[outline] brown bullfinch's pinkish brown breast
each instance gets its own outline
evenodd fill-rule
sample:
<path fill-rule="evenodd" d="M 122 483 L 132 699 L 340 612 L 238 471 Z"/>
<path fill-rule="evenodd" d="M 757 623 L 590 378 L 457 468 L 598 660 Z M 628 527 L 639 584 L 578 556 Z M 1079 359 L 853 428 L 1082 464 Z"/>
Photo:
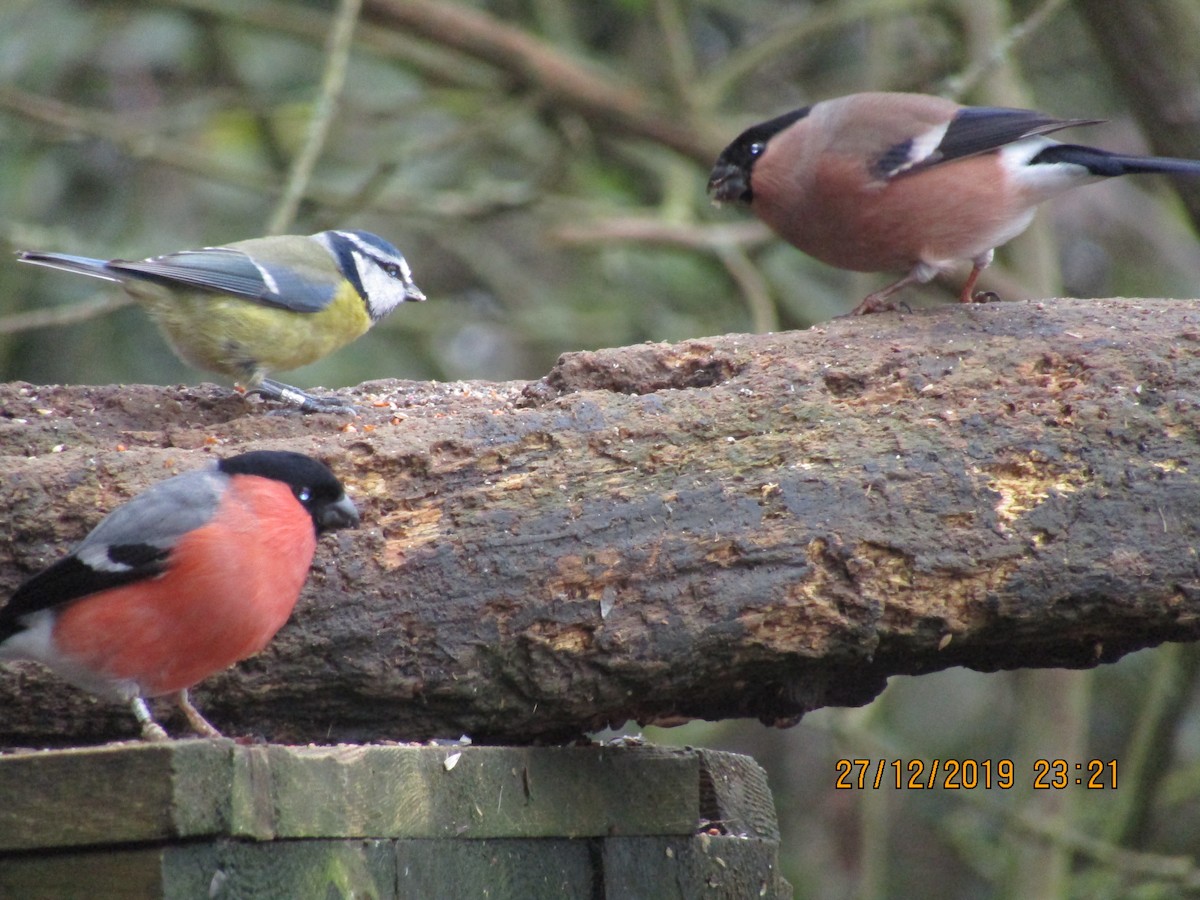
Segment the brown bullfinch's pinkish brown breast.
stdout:
<path fill-rule="evenodd" d="M 767 186 L 756 194 L 754 210 L 765 223 L 794 246 L 817 259 L 840 268 L 864 272 L 890 271 L 904 272 L 921 263 L 943 270 L 958 260 L 971 259 L 1012 238 L 1010 225 L 1022 231 L 1034 206 L 1015 193 L 997 194 L 995 184 L 1008 177 L 995 153 L 960 160 L 952 166 L 930 168 L 888 181 L 868 181 L 859 160 L 828 152 L 812 167 L 813 177 L 805 189 L 803 205 L 791 202 L 797 194 L 775 190 L 777 166 L 771 166 L 770 148 L 759 164 L 755 183 Z"/>

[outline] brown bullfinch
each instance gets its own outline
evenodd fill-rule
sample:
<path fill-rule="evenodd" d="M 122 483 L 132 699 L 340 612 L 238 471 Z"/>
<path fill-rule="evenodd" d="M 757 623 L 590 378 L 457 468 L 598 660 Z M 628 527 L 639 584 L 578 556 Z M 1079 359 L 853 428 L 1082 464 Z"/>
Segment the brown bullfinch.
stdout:
<path fill-rule="evenodd" d="M 994 250 L 1027 228 L 1039 203 L 1072 188 L 1122 174 L 1167 173 L 1200 176 L 1200 161 L 1121 155 L 1081 145 L 1060 143 L 1044 135 L 1072 126 L 1092 124 L 1099 120 L 1064 120 L 1030 110 L 963 106 L 931 95 L 875 92 L 855 94 L 800 108 L 745 130 L 719 156 L 709 178 L 708 191 L 715 203 L 744 203 L 782 238 L 804 252 L 831 265 L 859 272 L 907 272 L 897 281 L 867 296 L 853 311 L 855 315 L 893 308 L 890 298 L 907 285 L 926 282 L 965 259 L 974 265 L 960 294 L 960 302 L 971 302 L 978 275 L 992 261 Z"/>
<path fill-rule="evenodd" d="M 166 732 L 153 720 L 143 698 L 173 694 L 194 730 L 207 737 L 220 735 L 187 700 L 188 687 L 260 651 L 288 619 L 305 582 L 320 533 L 358 524 L 358 512 L 328 467 L 306 455 L 282 451 L 254 451 L 220 460 L 216 465 L 176 476 L 156 484 L 104 518 L 69 555 L 23 583 L 0 613 L 0 660 L 28 659 L 40 662 L 72 684 L 108 698 L 130 702 L 146 739 L 166 739 Z"/>

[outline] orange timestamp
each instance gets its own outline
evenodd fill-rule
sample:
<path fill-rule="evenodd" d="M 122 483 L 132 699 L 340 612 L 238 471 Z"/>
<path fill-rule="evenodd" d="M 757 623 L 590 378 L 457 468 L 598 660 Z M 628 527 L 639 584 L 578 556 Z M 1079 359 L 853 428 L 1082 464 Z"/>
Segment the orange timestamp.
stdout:
<path fill-rule="evenodd" d="M 1018 766 L 1010 759 L 883 759 L 843 759 L 836 760 L 837 779 L 834 786 L 840 790 L 879 789 L 886 786 L 898 789 L 1011 789 L 1019 785 Z M 1031 776 L 1030 784 L 1033 789 L 1058 790 L 1073 786 L 1095 789 L 1117 789 L 1117 760 L 1092 759 L 1075 763 L 1061 759 L 1039 759 L 1034 761 L 1031 772 L 1022 772 L 1026 776 Z"/>

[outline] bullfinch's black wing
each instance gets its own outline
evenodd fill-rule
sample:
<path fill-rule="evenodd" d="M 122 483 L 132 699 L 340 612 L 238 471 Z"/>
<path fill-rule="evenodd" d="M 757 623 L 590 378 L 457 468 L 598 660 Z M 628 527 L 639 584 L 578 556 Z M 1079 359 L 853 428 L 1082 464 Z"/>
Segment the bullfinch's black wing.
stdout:
<path fill-rule="evenodd" d="M 985 107 L 963 107 L 946 126 L 892 145 L 874 163 L 873 172 L 880 177 L 889 178 L 907 171 L 919 170 L 941 163 L 998 149 L 1019 140 L 1075 126 L 1094 124 L 1102 120 L 1062 120 L 1031 110 Z"/>
<path fill-rule="evenodd" d="M 181 537 L 212 520 L 228 478 L 214 470 L 201 470 L 180 475 L 157 484 L 114 511 L 97 525 L 71 554 L 28 580 L 17 589 L 7 605 L 0 609 L 0 641 L 21 629 L 20 619 L 32 613 L 63 604 L 90 594 L 155 576 L 165 571 L 171 550 Z"/>
<path fill-rule="evenodd" d="M 268 305 L 304 313 L 318 312 L 331 304 L 336 292 L 337 282 L 332 279 L 327 282 L 313 279 L 310 272 L 303 272 L 293 267 L 255 260 L 240 250 L 218 247 L 178 252 L 139 261 L 115 260 L 109 261 L 106 268 L 120 276 L 156 282 L 171 287 L 185 287 L 230 294 Z"/>

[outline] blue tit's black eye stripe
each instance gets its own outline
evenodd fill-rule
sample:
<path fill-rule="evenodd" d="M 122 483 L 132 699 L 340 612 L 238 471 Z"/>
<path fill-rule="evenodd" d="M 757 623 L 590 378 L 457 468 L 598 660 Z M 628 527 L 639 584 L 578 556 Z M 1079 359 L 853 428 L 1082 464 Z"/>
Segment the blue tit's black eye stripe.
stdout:
<path fill-rule="evenodd" d="M 355 252 L 362 253 L 362 249 L 355 243 L 341 232 L 328 232 L 329 247 L 342 274 L 351 282 L 359 296 L 365 300 L 368 296 L 360 275 L 354 256 Z"/>

